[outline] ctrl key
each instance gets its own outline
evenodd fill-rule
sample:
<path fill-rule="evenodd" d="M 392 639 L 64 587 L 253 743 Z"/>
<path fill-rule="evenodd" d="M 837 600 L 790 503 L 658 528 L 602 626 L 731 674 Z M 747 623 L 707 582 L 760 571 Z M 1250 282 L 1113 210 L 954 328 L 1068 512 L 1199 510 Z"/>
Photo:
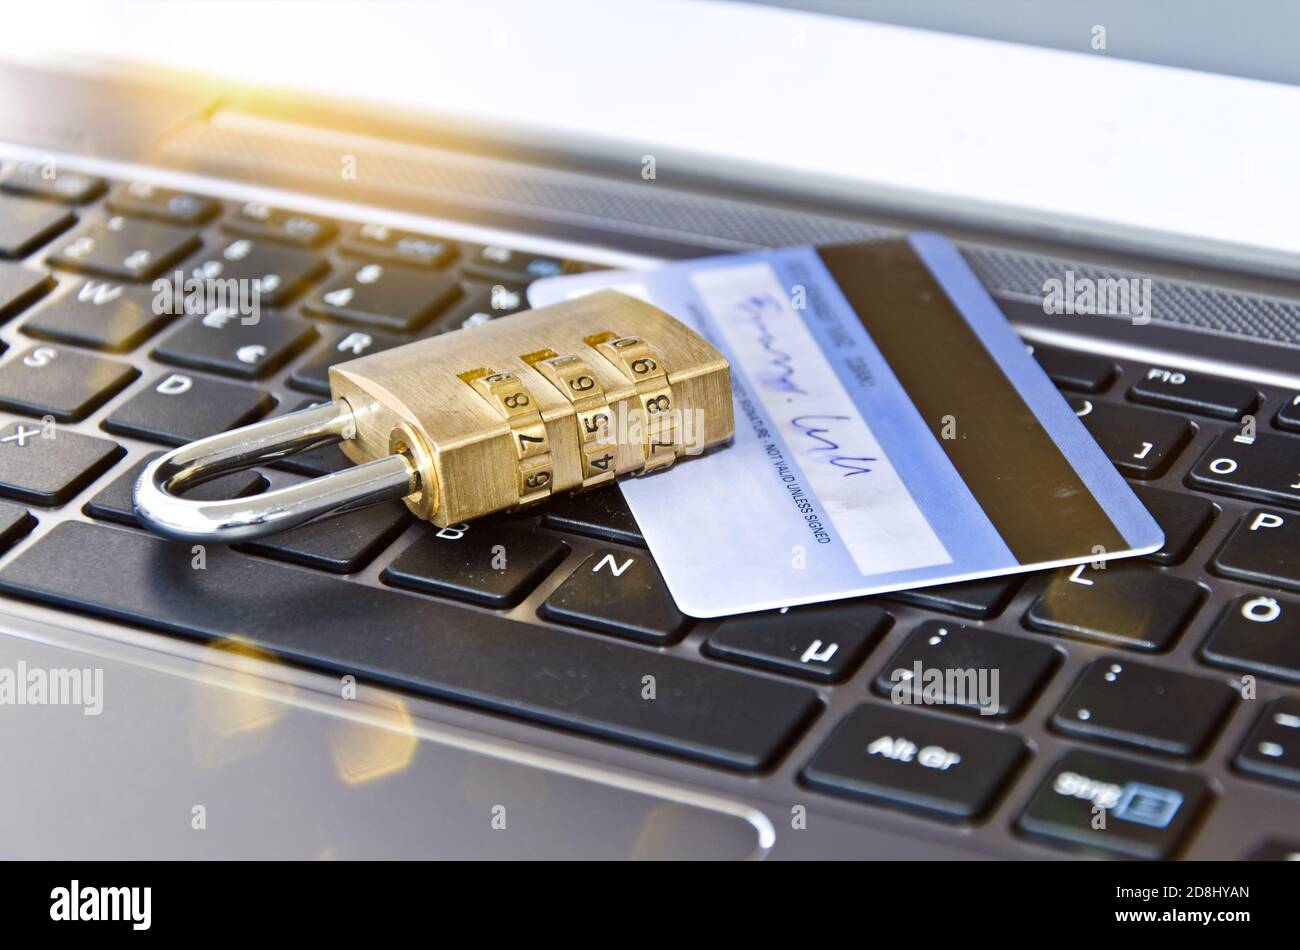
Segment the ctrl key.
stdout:
<path fill-rule="evenodd" d="M 1163 859 L 1176 850 L 1208 801 L 1209 793 L 1204 782 L 1196 776 L 1092 752 L 1072 751 L 1063 756 L 1049 771 L 1017 823 L 1025 834 L 1132 858 Z"/>
<path fill-rule="evenodd" d="M 945 717 L 876 704 L 858 706 L 837 728 L 805 768 L 801 777 L 808 786 L 835 794 L 849 796 L 951 820 L 970 820 L 984 814 L 1028 754 L 1024 741 L 1010 733 L 951 721 Z"/>

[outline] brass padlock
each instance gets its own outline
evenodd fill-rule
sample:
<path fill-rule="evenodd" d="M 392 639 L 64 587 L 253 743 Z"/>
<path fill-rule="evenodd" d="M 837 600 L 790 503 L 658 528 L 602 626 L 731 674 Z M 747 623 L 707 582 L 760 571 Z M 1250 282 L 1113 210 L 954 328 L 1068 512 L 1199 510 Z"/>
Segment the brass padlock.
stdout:
<path fill-rule="evenodd" d="M 732 438 L 734 427 L 729 369 L 726 359 L 705 339 L 654 306 L 614 291 L 604 291 L 438 336 L 333 366 L 329 372 L 332 402 L 193 442 L 153 461 L 135 485 L 135 508 L 142 523 L 166 537 L 224 543 L 248 540 L 332 514 L 400 497 L 413 513 L 442 527 L 540 502 L 554 495 L 599 486 L 623 474 L 651 473 Z M 177 496 L 180 490 L 225 474 L 337 441 L 356 467 L 244 499 L 198 501 Z"/>

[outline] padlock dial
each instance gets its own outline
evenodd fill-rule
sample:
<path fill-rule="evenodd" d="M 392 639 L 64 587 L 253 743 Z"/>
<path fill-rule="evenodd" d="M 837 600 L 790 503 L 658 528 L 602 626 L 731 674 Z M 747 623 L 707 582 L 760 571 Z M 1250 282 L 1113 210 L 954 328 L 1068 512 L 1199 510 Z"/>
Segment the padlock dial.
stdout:
<path fill-rule="evenodd" d="M 675 403 L 667 372 L 662 360 L 644 340 L 635 336 L 618 336 L 613 333 L 603 333 L 587 337 L 585 341 L 615 366 L 634 384 L 641 414 L 640 423 L 644 430 L 645 438 L 643 442 L 645 462 L 638 475 L 664 469 L 675 461 L 677 454 L 677 436 L 674 418 Z"/>
<path fill-rule="evenodd" d="M 615 447 L 611 444 L 611 426 L 612 412 L 603 388 L 595 372 L 579 357 L 573 354 L 559 355 L 547 349 L 521 357 L 550 382 L 573 406 L 582 461 L 583 488 L 589 488 L 614 479 L 617 467 Z"/>
<path fill-rule="evenodd" d="M 517 375 L 507 372 L 497 373 L 485 367 L 460 374 L 460 378 L 464 380 L 503 416 L 509 425 L 518 463 L 518 491 L 520 504 L 528 504 L 545 499 L 551 494 L 554 478 L 554 468 L 547 429 L 536 401 Z"/>

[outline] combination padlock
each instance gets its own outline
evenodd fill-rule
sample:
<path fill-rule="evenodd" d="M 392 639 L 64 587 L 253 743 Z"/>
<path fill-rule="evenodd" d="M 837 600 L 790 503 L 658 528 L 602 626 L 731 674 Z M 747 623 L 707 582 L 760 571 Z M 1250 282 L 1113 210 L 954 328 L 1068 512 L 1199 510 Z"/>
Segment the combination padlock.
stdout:
<path fill-rule="evenodd" d="M 167 453 L 146 467 L 135 486 L 134 503 L 141 523 L 169 538 L 212 542 L 243 541 L 381 501 L 402 498 L 413 513 L 442 527 L 607 483 L 619 475 L 651 473 L 732 438 L 734 426 L 728 362 L 708 341 L 654 306 L 614 291 L 604 291 L 345 362 L 329 368 L 332 402 L 203 439 Z M 234 471 L 335 442 L 356 466 L 245 499 L 198 501 L 178 496 L 183 489 Z"/>

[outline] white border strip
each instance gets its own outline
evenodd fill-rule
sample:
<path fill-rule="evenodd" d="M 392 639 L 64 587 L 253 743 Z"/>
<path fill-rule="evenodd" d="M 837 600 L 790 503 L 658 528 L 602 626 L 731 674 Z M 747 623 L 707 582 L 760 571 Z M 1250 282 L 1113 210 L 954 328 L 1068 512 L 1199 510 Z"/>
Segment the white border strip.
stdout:
<path fill-rule="evenodd" d="M 1076 53 L 735 2 L 524 0 L 232 3 L 215 0 L 48 0 L 7 4 L 0 53 L 29 60 L 40 53 L 75 67 L 96 63 L 181 71 L 213 95 L 238 88 L 298 91 L 366 107 L 396 108 L 477 135 L 607 157 L 637 181 L 645 154 L 655 155 L 660 179 L 682 168 L 761 186 L 867 201 L 905 212 L 940 209 L 949 219 L 992 222 L 1033 235 L 1069 236 L 1109 247 L 1157 246 L 1171 254 L 1294 275 L 1300 271 L 1300 190 L 1292 186 L 1300 159 L 1300 122 L 1300 87 L 1125 60 L 1120 51 L 1093 50 L 1089 31 L 1079 31 Z M 202 55 L 205 50 L 237 50 L 239 55 Z"/>

